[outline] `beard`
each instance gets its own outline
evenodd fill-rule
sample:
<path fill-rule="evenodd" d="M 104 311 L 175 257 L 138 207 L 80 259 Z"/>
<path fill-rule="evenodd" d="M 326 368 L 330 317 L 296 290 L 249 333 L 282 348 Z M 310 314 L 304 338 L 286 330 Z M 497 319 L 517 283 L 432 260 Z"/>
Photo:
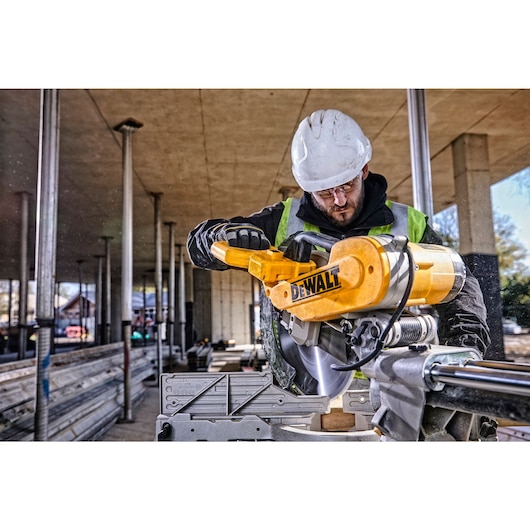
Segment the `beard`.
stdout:
<path fill-rule="evenodd" d="M 339 207 L 333 203 L 329 206 L 319 204 L 311 193 L 311 199 L 314 206 L 325 215 L 329 222 L 335 226 L 343 228 L 349 225 L 358 218 L 361 212 L 364 201 L 364 182 L 361 189 L 355 199 L 348 199 L 345 205 L 341 207 Z"/>

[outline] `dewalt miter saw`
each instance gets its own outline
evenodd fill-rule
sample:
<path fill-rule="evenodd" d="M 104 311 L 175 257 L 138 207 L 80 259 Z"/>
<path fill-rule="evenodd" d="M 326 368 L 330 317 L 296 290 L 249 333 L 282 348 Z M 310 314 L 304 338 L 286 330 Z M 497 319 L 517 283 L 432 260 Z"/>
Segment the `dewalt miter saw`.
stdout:
<path fill-rule="evenodd" d="M 387 235 L 353 237 L 340 240 L 315 232 L 299 232 L 288 239 L 282 247 L 259 251 L 231 247 L 225 242 L 217 242 L 211 247 L 214 256 L 232 267 L 243 269 L 261 281 L 264 295 L 261 317 L 264 348 L 272 371 L 279 386 L 301 396 L 318 395 L 333 398 L 343 395 L 344 411 L 357 412 L 356 405 L 362 401 L 362 411 L 371 413 L 370 425 L 388 439 L 401 440 L 471 439 L 476 416 L 482 419 L 479 429 L 487 433 L 495 433 L 495 417 L 524 422 L 530 421 L 530 365 L 485 360 L 472 348 L 438 345 L 436 316 L 429 311 L 432 306 L 450 301 L 460 292 L 465 281 L 466 268 L 458 253 L 445 246 L 410 243 L 406 237 Z M 368 409 L 365 398 L 368 393 L 370 398 Z M 364 395 L 359 401 L 356 392 Z"/>
<path fill-rule="evenodd" d="M 383 348 L 407 346 L 413 343 L 434 343 L 437 337 L 436 317 L 426 312 L 411 313 L 410 309 L 450 301 L 459 293 L 465 280 L 465 267 L 459 255 L 448 247 L 408 243 L 407 238 L 388 235 L 355 237 L 342 240 L 311 232 L 301 232 L 292 237 L 283 251 L 273 248 L 263 251 L 250 251 L 229 246 L 223 242 L 215 243 L 211 250 L 216 257 L 231 266 L 245 269 L 262 282 L 265 294 L 282 324 L 276 332 L 280 350 L 288 364 L 300 369 L 302 364 L 313 380 L 294 378 L 291 386 L 302 393 L 323 394 L 335 397 L 348 387 L 354 371 L 358 370 L 376 356 Z M 280 372 L 277 377 L 281 383 L 290 378 Z M 277 362 L 272 362 L 272 369 L 282 372 Z M 285 339 L 286 332 L 292 341 Z"/>

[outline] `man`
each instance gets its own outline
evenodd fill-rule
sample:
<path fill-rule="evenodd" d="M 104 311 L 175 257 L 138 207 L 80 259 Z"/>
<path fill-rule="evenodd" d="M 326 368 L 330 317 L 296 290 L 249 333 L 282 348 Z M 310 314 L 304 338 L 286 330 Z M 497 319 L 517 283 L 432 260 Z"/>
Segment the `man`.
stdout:
<path fill-rule="evenodd" d="M 205 220 L 189 233 L 187 245 L 191 260 L 199 267 L 214 270 L 223 270 L 229 267 L 215 258 L 209 249 L 214 241 L 225 240 L 232 246 L 259 250 L 268 248 L 272 244 L 278 248 L 291 235 L 300 231 L 314 231 L 341 239 L 353 236 L 386 234 L 405 235 L 412 242 L 442 245 L 442 241 L 429 224 L 425 215 L 411 207 L 386 200 L 387 181 L 383 176 L 369 171 L 368 166 L 372 152 L 371 143 L 354 120 L 338 110 L 329 109 L 316 111 L 301 122 L 293 138 L 291 152 L 293 175 L 305 194 L 300 200 L 291 198 L 267 207 L 255 214 L 224 219 Z M 486 311 L 478 280 L 466 269 L 466 280 L 460 294 L 451 302 L 436 307 L 439 317 L 438 335 L 441 344 L 472 347 L 483 355 L 490 343 L 489 329 L 486 323 Z M 315 362 L 302 347 L 294 347 L 280 326 L 275 326 L 280 316 L 273 308 L 266 306 L 262 319 L 267 323 L 263 330 L 265 350 L 277 378 L 282 386 L 303 393 L 324 393 L 310 365 Z M 267 326 L 274 326 L 274 333 L 267 330 Z"/>

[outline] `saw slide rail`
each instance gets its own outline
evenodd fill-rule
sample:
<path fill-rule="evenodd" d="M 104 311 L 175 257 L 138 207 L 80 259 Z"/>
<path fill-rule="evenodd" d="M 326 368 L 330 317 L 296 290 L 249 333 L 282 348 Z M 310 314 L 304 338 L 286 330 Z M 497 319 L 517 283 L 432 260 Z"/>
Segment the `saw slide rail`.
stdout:
<path fill-rule="evenodd" d="M 378 357 L 363 368 L 363 372 L 370 380 L 369 396 L 374 412 L 371 424 L 390 440 L 435 440 L 444 439 L 464 440 L 490 438 L 494 433 L 497 422 L 502 419 L 525 424 L 530 422 L 530 366 L 518 363 L 481 361 L 475 351 L 446 346 L 414 345 L 407 348 L 392 348 L 382 351 Z M 480 425 L 471 425 L 476 419 Z"/>
<path fill-rule="evenodd" d="M 430 371 L 430 376 L 435 380 L 444 383 L 490 391 L 495 392 L 505 392 L 512 394 L 530 397 L 530 365 L 503 362 L 497 361 L 493 363 L 488 361 L 470 361 L 462 368 L 451 366 L 433 366 Z"/>
<path fill-rule="evenodd" d="M 435 380 L 444 384 L 442 391 L 429 393 L 428 403 L 435 406 L 481 414 L 495 418 L 525 424 L 530 424 L 530 365 L 526 364 L 496 361 L 470 361 L 464 367 L 446 366 L 435 366 L 431 369 L 430 376 Z"/>

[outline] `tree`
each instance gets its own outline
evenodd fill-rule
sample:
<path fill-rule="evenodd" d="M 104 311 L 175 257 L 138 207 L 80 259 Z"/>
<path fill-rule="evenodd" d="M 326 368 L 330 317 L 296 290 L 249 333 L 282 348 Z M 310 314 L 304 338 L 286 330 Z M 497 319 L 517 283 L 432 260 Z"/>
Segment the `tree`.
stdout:
<path fill-rule="evenodd" d="M 517 185 L 518 192 L 526 196 L 530 203 L 530 167 L 528 167 L 515 174 L 511 177 L 512 181 Z"/>
<path fill-rule="evenodd" d="M 495 244 L 499 262 L 499 267 L 501 287 L 505 286 L 509 280 L 520 280 L 528 276 L 530 271 L 524 260 L 528 257 L 528 252 L 517 238 L 517 228 L 508 215 L 502 215 L 494 213 Z"/>
<path fill-rule="evenodd" d="M 510 217 L 494 211 L 494 222 L 495 244 L 499 267 L 499 277 L 503 307 L 503 316 L 513 318 L 521 325 L 525 327 L 530 326 L 530 270 L 525 262 L 528 252 L 517 238 L 517 228 Z M 452 206 L 434 217 L 434 228 L 443 239 L 444 244 L 459 251 L 458 219 L 456 206 Z"/>
<path fill-rule="evenodd" d="M 527 250 L 517 238 L 517 233 L 518 229 L 509 216 L 494 211 L 494 220 L 495 246 L 499 264 L 499 273 L 501 288 L 507 284 L 508 280 L 524 278 L 530 274 L 530 270 L 524 261 L 529 255 Z M 434 218 L 434 228 L 442 238 L 445 245 L 459 251 L 458 215 L 456 205 L 451 207 L 437 214 Z"/>
<path fill-rule="evenodd" d="M 433 221 L 433 227 L 441 237 L 445 246 L 452 248 L 457 251 L 459 250 L 459 239 L 457 207 L 454 205 L 435 215 Z"/>
<path fill-rule="evenodd" d="M 530 277 L 524 278 L 514 278 L 507 281 L 501 292 L 503 304 L 503 316 L 512 318 L 520 325 L 524 327 L 530 327 Z"/>

